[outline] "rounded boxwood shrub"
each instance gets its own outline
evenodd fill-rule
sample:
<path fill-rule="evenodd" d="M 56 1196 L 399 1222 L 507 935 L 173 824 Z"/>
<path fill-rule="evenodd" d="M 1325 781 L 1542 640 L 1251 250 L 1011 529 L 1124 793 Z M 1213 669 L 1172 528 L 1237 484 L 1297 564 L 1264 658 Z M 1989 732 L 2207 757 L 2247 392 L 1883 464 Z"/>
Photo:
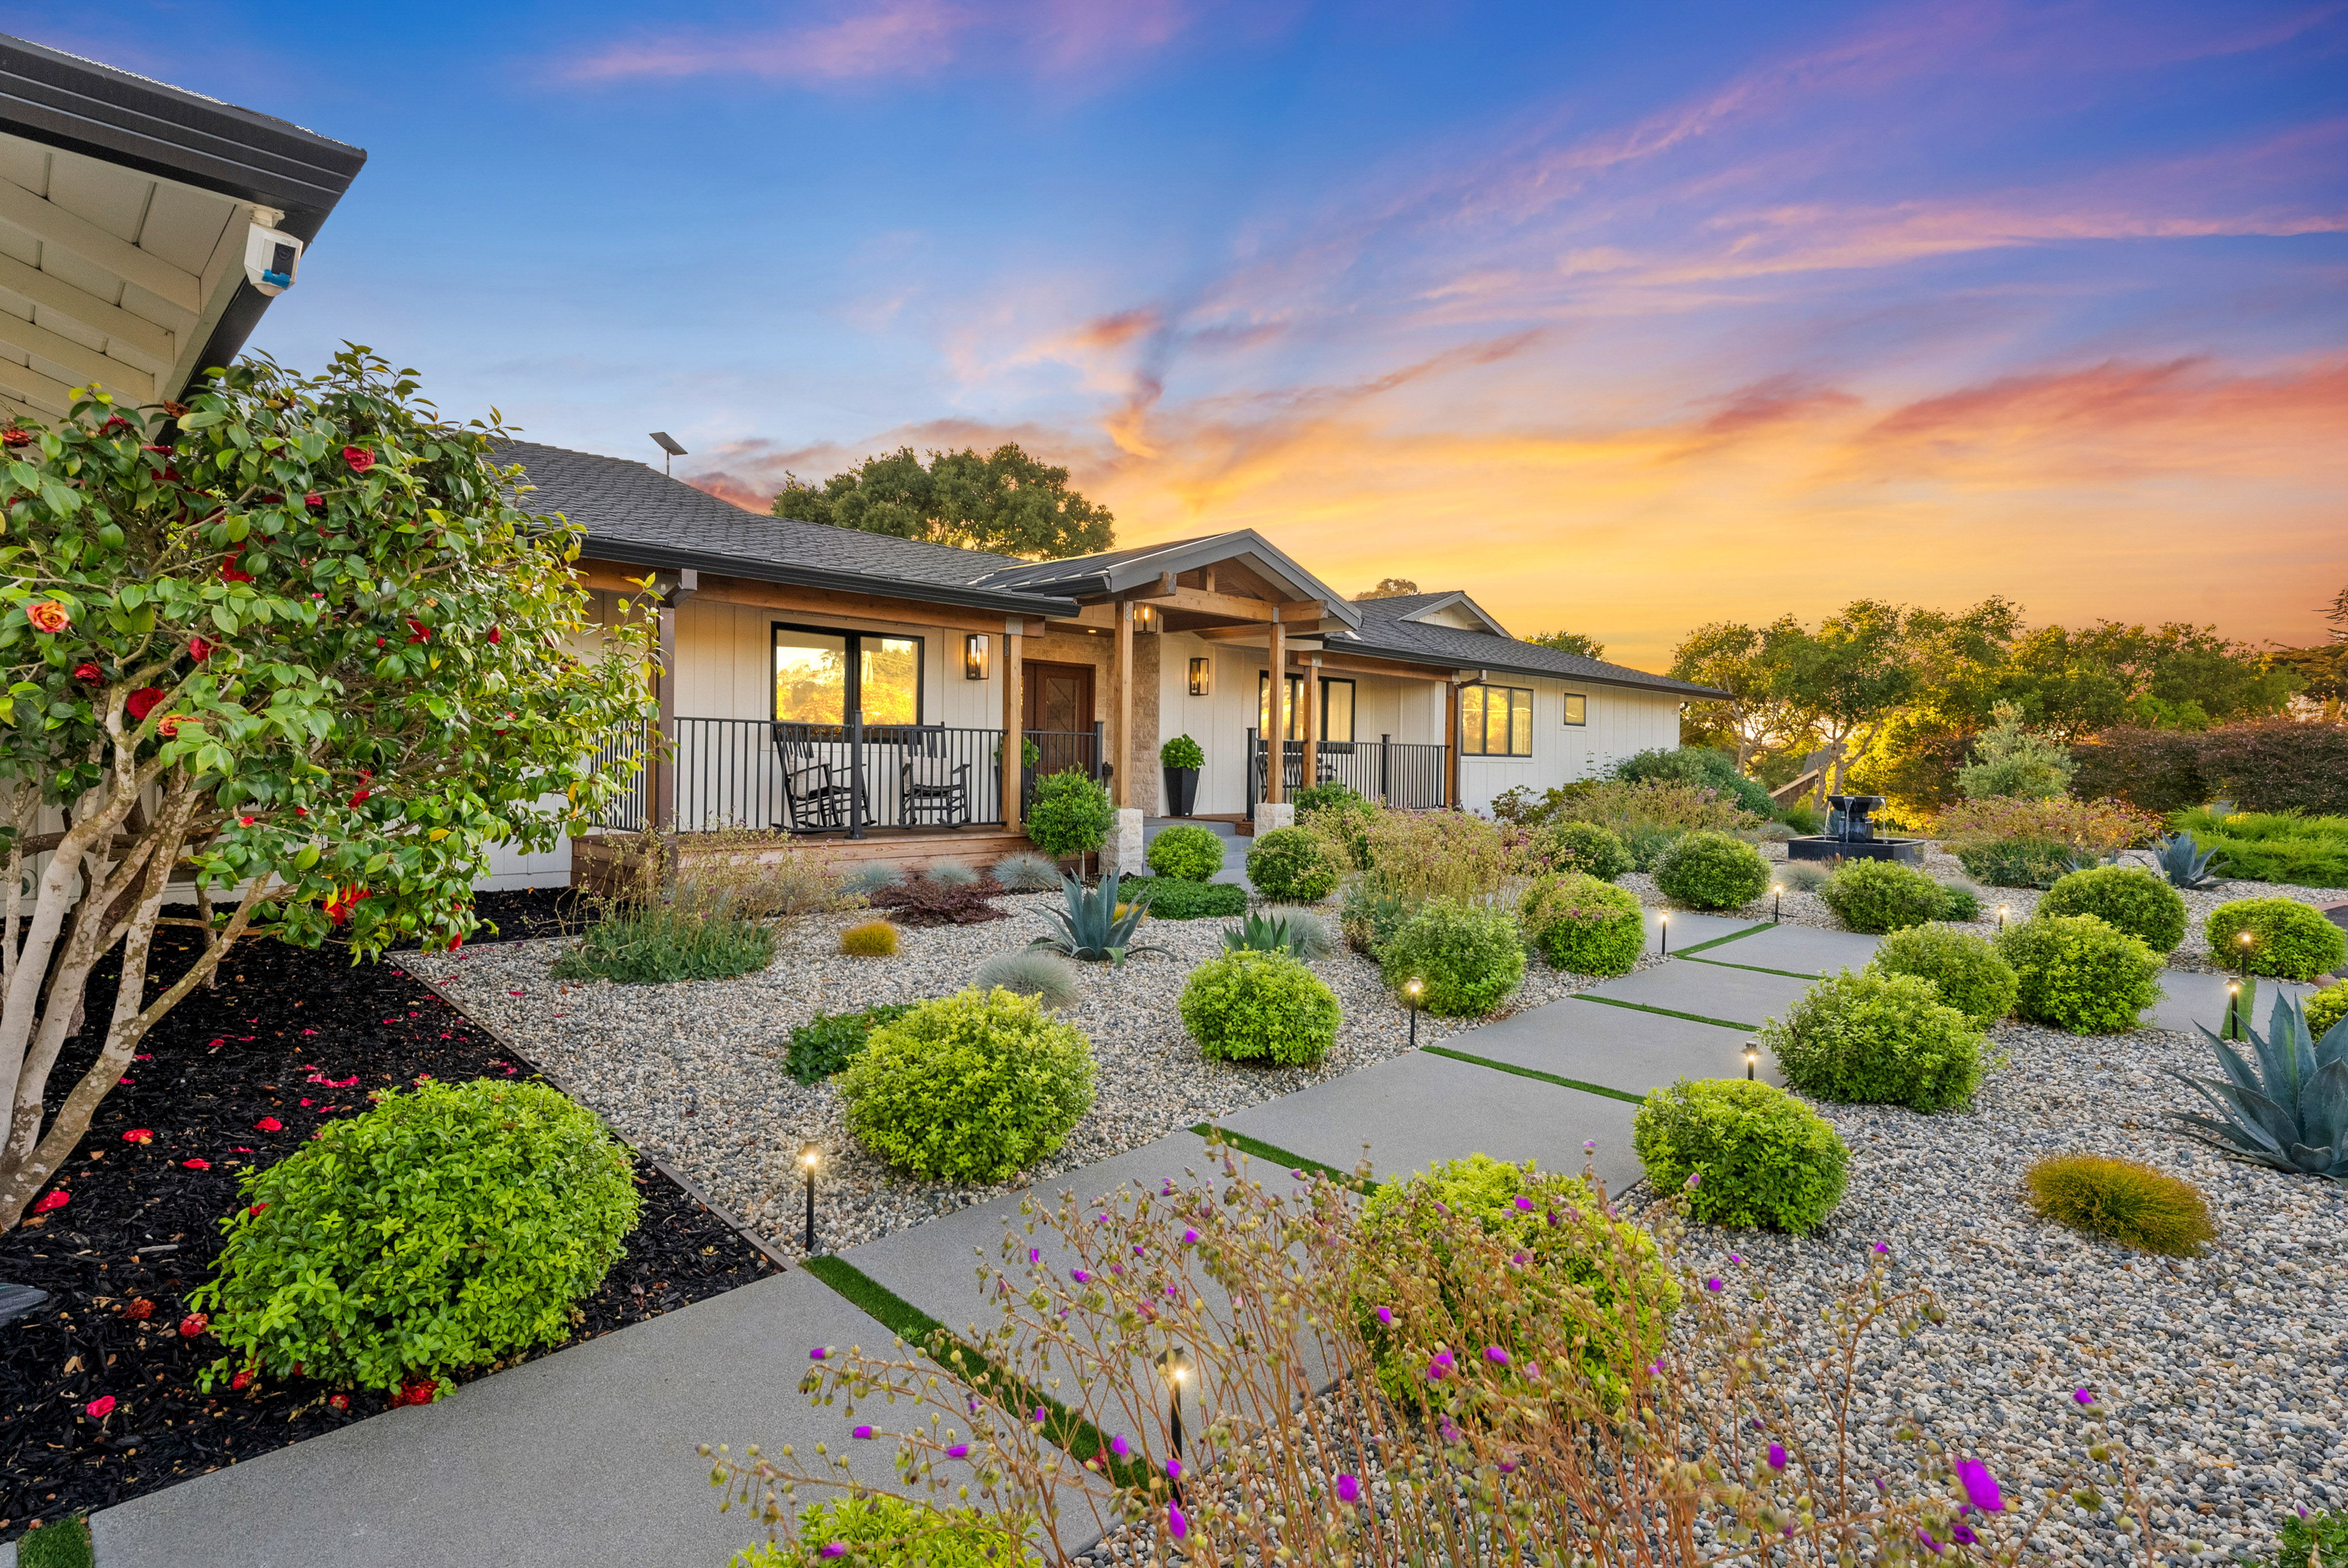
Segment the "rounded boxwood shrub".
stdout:
<path fill-rule="evenodd" d="M 1698 830 L 1680 836 L 1656 861 L 1653 874 L 1657 886 L 1668 897 L 1694 908 L 1708 910 L 1736 909 L 1758 897 L 1770 884 L 1770 864 L 1755 846 L 1725 834 Z"/>
<path fill-rule="evenodd" d="M 1941 1001 L 1963 1013 L 1976 1027 L 1984 1028 L 2011 1012 L 2019 989 L 2013 970 L 1986 938 L 1938 924 L 1905 927 L 1884 937 L 1867 968 L 1876 974 L 1917 976 L 1933 983 Z"/>
<path fill-rule="evenodd" d="M 1680 1291 L 1651 1234 L 1631 1222 L 1612 1220 L 1588 1182 L 1477 1153 L 1380 1186 L 1363 1204 L 1355 1296 L 1358 1323 L 1374 1354 L 1376 1379 L 1391 1398 L 1416 1403 L 1428 1395 L 1424 1361 L 1402 1359 L 1397 1334 L 1375 1317 L 1378 1307 L 1401 1305 L 1395 1280 L 1429 1276 L 1445 1322 L 1413 1324 L 1413 1343 L 1490 1344 L 1520 1353 L 1515 1313 L 1540 1313 L 1551 1333 L 1561 1323 L 1574 1342 L 1582 1373 L 1609 1396 L 1623 1388 L 1636 1367 L 1659 1352 Z M 1471 1252 L 1464 1255 L 1448 1243 L 1471 1224 L 1524 1262 L 1506 1283 L 1482 1277 Z"/>
<path fill-rule="evenodd" d="M 2240 968 L 2245 962 L 2240 935 L 2250 933 L 2247 963 L 2251 973 L 2304 981 L 2340 967 L 2348 958 L 2348 937 L 2314 907 L 2285 897 L 2264 897 L 2227 902 L 2211 912 L 2206 925 L 2211 959 L 2224 968 Z"/>
<path fill-rule="evenodd" d="M 2304 1009 L 2311 1038 L 2319 1040 L 2343 1018 L 2348 1018 L 2348 980 L 2343 980 L 2312 995 L 2306 999 Z"/>
<path fill-rule="evenodd" d="M 283 1161 L 241 1177 L 242 1207 L 222 1225 L 228 1239 L 210 1279 L 189 1296 L 230 1353 L 206 1373 L 208 1380 L 247 1368 L 390 1389 L 569 1337 L 572 1303 L 598 1289 L 643 1207 L 627 1151 L 592 1113 L 544 1083 L 484 1080 L 460 1084 L 427 1082 L 411 1092 L 386 1091 L 365 1115 L 326 1122 L 316 1138 Z"/>
<path fill-rule="evenodd" d="M 1477 1016 L 1488 1013 L 1521 986 L 1527 959 L 1517 923 L 1507 909 L 1439 897 L 1424 904 L 1386 942 L 1379 956 L 1384 980 L 1400 995 L 1414 978 L 1423 984 L 1418 1004 L 1442 1016 Z"/>
<path fill-rule="evenodd" d="M 1150 870 L 1163 876 L 1200 883 L 1207 882 L 1222 868 L 1225 852 L 1223 838 L 1209 829 L 1193 825 L 1179 825 L 1163 829 L 1149 845 L 1146 859 Z"/>
<path fill-rule="evenodd" d="M 2188 920 L 2181 894 L 2160 876 L 2141 866 L 2105 866 L 2074 871 L 2057 879 L 2038 904 L 2035 913 L 2045 916 L 2095 915 L 2117 929 L 2137 936 L 2157 954 L 2170 953 L 2183 939 Z"/>
<path fill-rule="evenodd" d="M 2120 1158 L 2079 1154 L 2045 1157 L 2030 1165 L 2024 1175 L 2024 1194 L 2032 1209 L 2044 1217 L 2085 1234 L 2106 1237 L 2139 1250 L 2171 1255 L 2191 1255 L 2217 1235 L 2206 1199 L 2193 1184 L 2142 1163 Z"/>
<path fill-rule="evenodd" d="M 1817 983 L 1783 1015 L 1763 1027 L 1759 1042 L 1772 1052 L 1790 1085 L 1804 1093 L 1838 1102 L 1900 1104 L 1924 1112 L 1967 1102 L 1981 1081 L 1983 1034 L 1962 1012 L 1942 1001 L 1933 983 L 1917 976 L 1845 972 Z"/>
<path fill-rule="evenodd" d="M 2018 986 L 2015 1010 L 2023 1019 L 2082 1033 L 2110 1032 L 2136 1028 L 2140 1012 L 2159 999 L 2160 958 L 2140 939 L 2091 915 L 2040 917 L 2011 926 L 1996 939 L 1997 949 L 2016 973 Z"/>
<path fill-rule="evenodd" d="M 1035 798 L 1025 813 L 1025 830 L 1030 840 L 1055 860 L 1100 850 L 1116 819 L 1108 793 L 1100 783 L 1079 770 L 1069 769 L 1045 776 L 1037 783 Z"/>
<path fill-rule="evenodd" d="M 871 1030 L 863 1050 L 837 1079 L 850 1131 L 875 1154 L 925 1179 L 993 1183 L 1007 1180 L 1058 1147 L 1092 1103 L 1095 1064 L 1089 1040 L 1073 1025 L 1050 1016 L 1035 997 L 972 989 L 916 1006 L 901 1019 Z"/>
<path fill-rule="evenodd" d="M 1667 1194 L 1684 1191 L 1691 1174 L 1698 1178 L 1688 1200 L 1691 1216 L 1704 1223 L 1737 1227 L 1766 1227 L 1800 1234 L 1815 1229 L 1839 1203 L 1846 1190 L 1849 1150 L 1831 1123 L 1790 1095 L 1770 1084 L 1741 1079 L 1683 1080 L 1650 1092 L 1634 1116 L 1633 1139 L 1651 1188 Z"/>
<path fill-rule="evenodd" d="M 1334 1046 L 1342 1014 L 1336 993 L 1290 952 L 1243 948 L 1229 951 L 1192 970 L 1179 1001 L 1182 1022 L 1207 1058 L 1232 1061 L 1263 1061 L 1283 1065 L 1315 1063 Z"/>
<path fill-rule="evenodd" d="M 831 1568 L 834 1562 L 866 1568 L 1010 1568 L 1022 1561 L 1012 1553 L 1017 1533 L 1000 1518 L 972 1508 L 941 1509 L 884 1493 L 832 1498 L 800 1511 L 796 1540 L 762 1542 L 736 1554 L 730 1568 Z M 843 1553 L 828 1551 L 835 1542 L 847 1549 Z"/>
<path fill-rule="evenodd" d="M 1277 903 L 1314 904 L 1328 897 L 1338 885 L 1343 869 L 1328 845 L 1319 835 L 1302 828 L 1285 826 L 1256 836 L 1246 862 L 1247 877 L 1257 890 Z"/>
<path fill-rule="evenodd" d="M 1527 887 L 1519 909 L 1524 935 L 1540 950 L 1553 968 L 1579 974 L 1616 975 L 1630 972 L 1643 948 L 1645 911 L 1635 896 L 1590 875 L 1567 871 L 1540 877 Z"/>
<path fill-rule="evenodd" d="M 1942 918 L 1947 906 L 1947 891 L 1919 869 L 1892 860 L 1863 859 L 1846 863 L 1818 891 L 1818 895 L 1846 927 L 1860 933 L 1879 934 Z"/>
<path fill-rule="evenodd" d="M 1621 837 L 1601 825 L 1571 820 L 1547 827 L 1536 834 L 1530 845 L 1535 857 L 1553 870 L 1577 872 L 1611 883 L 1632 867 L 1632 858 Z"/>
<path fill-rule="evenodd" d="M 1963 883 L 1947 882 L 1941 884 L 1943 897 L 1939 919 L 1954 923 L 1969 923 L 1979 918 L 1981 908 L 1977 891 Z"/>

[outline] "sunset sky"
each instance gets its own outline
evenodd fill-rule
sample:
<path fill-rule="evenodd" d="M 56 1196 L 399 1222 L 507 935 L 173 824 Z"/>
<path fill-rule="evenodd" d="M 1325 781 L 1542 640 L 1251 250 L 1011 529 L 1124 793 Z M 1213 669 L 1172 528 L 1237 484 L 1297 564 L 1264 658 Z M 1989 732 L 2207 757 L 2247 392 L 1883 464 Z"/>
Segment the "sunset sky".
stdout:
<path fill-rule="evenodd" d="M 1115 509 L 1121 544 L 1252 526 L 1347 592 L 1390 573 L 1471 592 L 1518 632 L 1571 627 L 1651 667 L 1697 620 L 1818 613 L 1861 594 L 1952 608 L 2003 591 L 2039 620 L 2191 619 L 2255 641 L 2314 641 L 2348 557 L 2348 4 L 1466 5 L 897 0 L 692 8 L 601 4 L 278 7 L 132 1 L 103 9 L 33 6 L 6 29 L 289 118 L 368 149 L 372 159 L 254 343 L 304 366 L 349 337 L 417 367 L 448 411 L 499 409 L 537 440 L 658 461 L 644 432 L 664 427 L 693 450 L 679 472 L 751 504 L 880 449 L 1018 440 Z"/>

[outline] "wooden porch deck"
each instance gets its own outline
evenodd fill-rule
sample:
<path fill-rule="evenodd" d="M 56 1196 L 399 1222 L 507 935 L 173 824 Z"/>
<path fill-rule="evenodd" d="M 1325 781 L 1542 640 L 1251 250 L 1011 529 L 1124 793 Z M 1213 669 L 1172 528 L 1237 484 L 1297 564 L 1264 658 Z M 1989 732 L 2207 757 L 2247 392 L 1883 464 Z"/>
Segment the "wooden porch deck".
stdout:
<path fill-rule="evenodd" d="M 997 825 L 956 828 L 870 827 L 860 840 L 836 832 L 777 836 L 770 846 L 758 851 L 760 861 L 773 861 L 792 854 L 823 854 L 843 868 L 882 863 L 910 873 L 947 862 L 965 864 L 981 872 L 1006 855 L 1036 848 L 1024 832 L 1007 831 Z M 606 832 L 572 839 L 571 886 L 582 891 L 601 894 L 617 890 L 631 881 L 638 858 L 634 834 Z M 681 866 L 713 854 L 714 835 L 685 833 L 674 836 Z M 740 842 L 728 835 L 728 852 L 741 854 Z"/>

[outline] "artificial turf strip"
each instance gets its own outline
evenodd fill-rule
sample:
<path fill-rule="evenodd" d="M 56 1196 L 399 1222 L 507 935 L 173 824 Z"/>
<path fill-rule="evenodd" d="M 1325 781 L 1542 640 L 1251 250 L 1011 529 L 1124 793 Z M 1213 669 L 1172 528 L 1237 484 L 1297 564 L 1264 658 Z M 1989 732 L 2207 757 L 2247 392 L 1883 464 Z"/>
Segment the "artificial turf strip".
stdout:
<path fill-rule="evenodd" d="M 1823 971 L 1807 973 L 1766 967 L 1737 964 L 1713 958 L 1688 958 L 1690 961 L 1754 972 L 1812 980 L 1825 978 Z"/>
<path fill-rule="evenodd" d="M 1205 1122 L 1192 1125 L 1191 1132 L 1210 1142 L 1220 1142 L 1247 1154 L 1295 1170 L 1319 1173 L 1345 1187 L 1365 1195 L 1380 1184 L 1375 1181 L 1366 1181 L 1322 1162 L 1292 1153 L 1248 1135 Z"/>
<path fill-rule="evenodd" d="M 16 1560 L 19 1568 L 94 1568 L 94 1554 L 86 1517 L 73 1514 L 44 1528 L 26 1532 L 18 1542 Z"/>
<path fill-rule="evenodd" d="M 1772 927 L 1772 922 L 1758 922 L 1751 927 L 1681 949 L 1681 956 L 1687 956 L 1737 940 Z"/>
<path fill-rule="evenodd" d="M 1437 1046 L 1420 1048 L 1424 1052 L 1632 1103 L 1643 1103 L 1644 1096 Z"/>
<path fill-rule="evenodd" d="M 1637 1010 L 1750 1032 L 1758 1030 L 1762 1025 L 1725 1020 L 1612 998 L 1600 997 L 1585 993 L 1574 993 L 1574 999 Z"/>
<path fill-rule="evenodd" d="M 941 1365 L 951 1368 L 953 1351 L 962 1352 L 962 1376 L 975 1385 L 1000 1379 L 1019 1409 L 1045 1409 L 1045 1436 L 1081 1463 L 1097 1460 L 1104 1473 L 1119 1486 L 1146 1490 L 1151 1476 L 1146 1465 L 1118 1459 L 1108 1451 L 1107 1440 L 1093 1424 L 1049 1395 L 1010 1376 L 942 1324 L 839 1256 L 821 1255 L 807 1258 L 802 1266 L 853 1305 Z"/>

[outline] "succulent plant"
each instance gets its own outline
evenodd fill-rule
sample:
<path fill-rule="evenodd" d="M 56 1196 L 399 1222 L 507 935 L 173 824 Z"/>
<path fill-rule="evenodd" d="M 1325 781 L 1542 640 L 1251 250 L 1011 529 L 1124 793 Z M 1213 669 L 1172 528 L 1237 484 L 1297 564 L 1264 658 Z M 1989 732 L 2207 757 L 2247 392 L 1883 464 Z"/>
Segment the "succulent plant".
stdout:
<path fill-rule="evenodd" d="M 1035 938 L 1030 948 L 1048 948 L 1080 960 L 1120 964 L 1128 954 L 1164 951 L 1158 946 L 1134 943 L 1132 934 L 1148 907 L 1150 894 L 1145 890 L 1128 906 L 1119 901 L 1120 875 L 1113 872 L 1104 876 L 1097 886 L 1088 889 L 1073 876 L 1064 878 L 1065 909 L 1045 909 L 1044 917 L 1056 927 L 1053 935 Z"/>
<path fill-rule="evenodd" d="M 1241 925 L 1224 927 L 1222 941 L 1226 950 L 1284 951 L 1303 961 L 1325 958 L 1334 946 L 1325 924 L 1303 910 L 1279 917 L 1253 910 L 1245 915 Z"/>
<path fill-rule="evenodd" d="M 2216 880 L 2209 868 L 2219 851 L 2201 851 L 2192 833 L 2184 831 L 2157 838 L 2149 847 L 2155 865 L 2172 886 L 2182 889 L 2198 889 L 2207 886 Z"/>
<path fill-rule="evenodd" d="M 2222 1114 L 2219 1118 L 2188 1112 L 2170 1113 L 2188 1134 L 2230 1156 L 2283 1170 L 2348 1180 L 2348 1018 L 2334 1022 L 2320 1040 L 2312 1040 L 2302 1003 L 2295 998 L 2279 995 L 2264 1034 L 2249 1029 L 2247 1041 L 2256 1067 L 2234 1045 L 2199 1025 L 2218 1056 L 2223 1080 L 2176 1073 Z"/>

